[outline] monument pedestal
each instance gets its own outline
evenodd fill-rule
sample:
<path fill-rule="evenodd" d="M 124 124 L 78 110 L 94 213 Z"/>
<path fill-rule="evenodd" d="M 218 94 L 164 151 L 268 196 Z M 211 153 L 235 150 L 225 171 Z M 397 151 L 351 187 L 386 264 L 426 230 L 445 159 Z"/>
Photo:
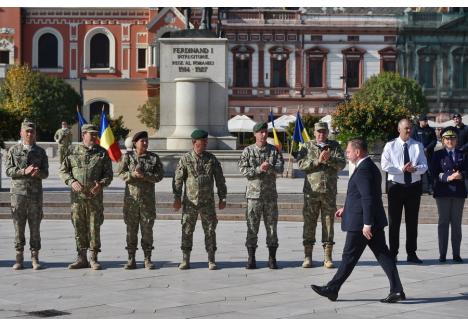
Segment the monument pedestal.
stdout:
<path fill-rule="evenodd" d="M 160 68 L 161 72 L 160 85 L 160 129 L 149 140 L 149 150 L 189 150 L 193 147 L 190 136 L 194 129 L 204 129 L 209 133 L 208 149 L 236 149 L 236 138 L 231 136 L 227 128 L 227 105 L 228 101 L 227 82 L 227 39 L 211 38 L 182 38 L 174 38 L 160 39 Z"/>

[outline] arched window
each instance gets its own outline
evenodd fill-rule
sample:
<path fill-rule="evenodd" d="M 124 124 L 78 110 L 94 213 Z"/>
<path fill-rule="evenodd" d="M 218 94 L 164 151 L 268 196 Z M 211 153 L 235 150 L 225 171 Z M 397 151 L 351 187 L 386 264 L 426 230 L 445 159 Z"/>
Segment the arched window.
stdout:
<path fill-rule="evenodd" d="M 104 110 L 107 116 L 110 112 L 110 108 L 109 103 L 102 101 L 96 101 L 92 103 L 91 103 L 89 107 L 89 117 L 91 122 L 93 120 L 95 116 L 99 116 L 100 118 L 102 111 L 103 106 L 104 108 Z"/>
<path fill-rule="evenodd" d="M 59 31 L 51 27 L 44 27 L 35 32 L 32 42 L 32 64 L 33 68 L 37 68 L 45 72 L 62 72 L 64 67 L 63 60 L 63 37 Z"/>
<path fill-rule="evenodd" d="M 104 34 L 98 33 L 91 38 L 90 45 L 90 68 L 110 68 L 109 61 L 109 41 L 108 37 Z"/>
<path fill-rule="evenodd" d="M 38 68 L 58 68 L 58 41 L 55 35 L 51 33 L 46 33 L 39 37 L 38 46 Z"/>
<path fill-rule="evenodd" d="M 436 72 L 436 65 L 437 53 L 430 48 L 423 48 L 418 51 L 418 79 L 421 86 L 425 88 L 435 88 L 437 82 L 436 77 L 437 79 Z"/>
<path fill-rule="evenodd" d="M 288 71 L 287 66 L 288 68 L 290 50 L 284 47 L 278 46 L 270 49 L 271 75 L 271 80 L 270 87 L 289 87 L 287 80 Z"/>
<path fill-rule="evenodd" d="M 453 60 L 453 87 L 459 89 L 464 89 L 468 88 L 468 48 L 458 48 L 452 52 Z"/>
<path fill-rule="evenodd" d="M 242 45 L 243 46 L 237 46 L 232 49 L 234 62 L 234 87 L 251 87 L 252 52 L 253 54 L 254 50 L 250 47 Z"/>

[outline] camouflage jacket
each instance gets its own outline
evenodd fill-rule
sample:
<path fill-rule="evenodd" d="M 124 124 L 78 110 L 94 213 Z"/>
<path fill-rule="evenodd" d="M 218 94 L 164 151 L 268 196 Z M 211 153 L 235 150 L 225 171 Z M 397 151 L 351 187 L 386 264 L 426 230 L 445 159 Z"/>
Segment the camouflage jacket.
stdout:
<path fill-rule="evenodd" d="M 217 158 L 212 154 L 205 151 L 199 156 L 192 150 L 182 156 L 177 165 L 173 181 L 173 194 L 176 199 L 182 198 L 182 188 L 184 188 L 184 201 L 188 200 L 195 205 L 206 203 L 214 200 L 214 183 L 215 181 L 219 199 L 221 200 L 226 198 L 227 192 L 226 184 L 221 165 Z"/>
<path fill-rule="evenodd" d="M 101 183 L 103 187 L 109 185 L 113 179 L 112 162 L 106 150 L 100 146 L 96 144 L 89 148 L 81 144 L 73 145 L 69 148 L 68 153 L 61 165 L 59 172 L 61 178 L 69 187 L 75 181 L 77 181 L 85 188 L 79 193 L 72 191 L 72 201 L 79 198 L 83 199 L 88 198 L 97 197 L 102 198 L 103 194 L 102 187 L 100 192 L 93 197 L 90 191 L 95 185 L 95 182 Z"/>
<path fill-rule="evenodd" d="M 154 184 L 162 180 L 164 176 L 163 166 L 159 157 L 157 154 L 151 152 L 147 152 L 140 156 L 138 156 L 135 151 L 125 154 L 120 164 L 118 172 L 119 177 L 126 182 L 125 197 L 130 197 L 137 201 L 147 198 L 151 198 L 154 202 L 155 192 Z M 144 178 L 135 178 L 132 174 L 136 169 L 140 170 L 144 174 Z"/>
<path fill-rule="evenodd" d="M 12 178 L 11 189 L 11 193 L 22 195 L 32 195 L 42 193 L 42 179 L 47 178 L 49 174 L 48 167 L 48 158 L 44 149 L 34 144 L 29 151 L 21 144 L 16 144 L 9 149 L 6 160 L 6 175 Z M 24 175 L 24 169 L 33 164 L 40 169 L 38 176 L 33 177 L 29 175 Z"/>
<path fill-rule="evenodd" d="M 338 172 L 344 168 L 346 164 L 344 153 L 338 142 L 331 140 L 327 140 L 325 144 L 329 146 L 331 152 L 330 159 L 326 162 L 319 163 L 318 160 L 321 150 L 315 139 L 306 143 L 298 153 L 297 162 L 300 169 L 305 171 L 307 175 L 304 181 L 304 185 L 303 189 L 304 193 L 314 192 L 336 194 L 337 192 L 337 184 Z"/>
<path fill-rule="evenodd" d="M 71 145 L 72 141 L 72 134 L 70 129 L 64 129 L 66 130 L 60 129 L 58 129 L 55 134 L 54 137 L 55 142 L 59 144 L 59 146 L 63 146 L 68 147 Z"/>
<path fill-rule="evenodd" d="M 246 177 L 248 181 L 246 189 L 246 198 L 258 199 L 259 198 L 277 198 L 276 183 L 276 178 L 278 173 L 282 173 L 284 169 L 284 162 L 282 154 L 277 150 L 275 146 L 268 144 L 265 147 L 259 148 L 255 143 L 245 148 L 242 153 L 238 164 L 241 173 Z M 266 172 L 260 171 L 260 165 L 266 161 L 271 165 Z"/>

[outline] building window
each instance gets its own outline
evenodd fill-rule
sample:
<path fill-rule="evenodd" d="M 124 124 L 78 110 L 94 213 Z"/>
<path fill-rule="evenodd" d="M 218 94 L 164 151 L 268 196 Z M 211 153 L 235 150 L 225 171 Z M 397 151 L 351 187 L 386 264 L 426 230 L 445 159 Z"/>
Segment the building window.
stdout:
<path fill-rule="evenodd" d="M 45 33 L 39 38 L 38 45 L 38 68 L 58 68 L 58 41 L 54 34 L 49 33 Z"/>
<path fill-rule="evenodd" d="M 322 40 L 322 35 L 311 35 L 311 42 L 321 42 Z"/>
<path fill-rule="evenodd" d="M 275 47 L 270 50 L 271 74 L 271 80 L 270 87 L 279 87 L 284 88 L 289 87 L 287 81 L 288 71 L 287 67 L 289 62 L 289 56 L 290 50 L 286 48 L 282 47 Z"/>
<path fill-rule="evenodd" d="M 45 72 L 63 72 L 63 38 L 59 31 L 50 27 L 44 27 L 35 32 L 32 42 L 32 64 L 33 68 L 37 68 Z"/>
<path fill-rule="evenodd" d="M 421 86 L 425 88 L 435 88 L 436 83 L 436 60 L 437 56 L 435 51 L 429 48 L 423 48 L 417 52 L 419 57 L 418 62 L 418 74 L 419 78 L 418 79 Z"/>
<path fill-rule="evenodd" d="M 86 33 L 84 40 L 84 62 L 83 73 L 93 73 L 97 72 L 102 73 L 115 73 L 115 55 L 116 43 L 115 38 L 111 32 L 107 28 L 101 27 L 95 27 Z"/>
<path fill-rule="evenodd" d="M 387 72 L 396 72 L 396 55 L 397 53 L 394 47 L 387 47 L 377 52 L 380 54 L 380 71 L 382 72 L 386 71 Z"/>
<path fill-rule="evenodd" d="M 4 50 L 0 51 L 0 64 L 9 64 L 9 55 L 10 57 L 9 51 L 2 51 Z"/>
<path fill-rule="evenodd" d="M 246 46 L 242 45 L 235 47 L 231 50 L 233 54 L 233 62 L 234 60 L 233 69 L 234 69 L 233 74 L 234 77 L 233 84 L 234 87 L 251 87 L 252 85 L 251 81 L 252 71 L 252 53 L 254 52 L 253 48 Z"/>
<path fill-rule="evenodd" d="M 359 41 L 359 36 L 355 35 L 348 35 L 347 38 L 348 41 L 351 42 L 355 42 Z"/>
<path fill-rule="evenodd" d="M 349 88 L 358 88 L 362 86 L 363 80 L 363 59 L 365 50 L 355 47 L 345 49 L 342 51 L 344 59 L 344 67 L 343 76 L 345 76 L 344 85 L 345 90 Z"/>
<path fill-rule="evenodd" d="M 468 88 L 468 54 L 468 49 L 459 48 L 453 51 L 453 72 L 454 70 L 453 79 L 453 84 L 454 88 L 460 89 L 464 89 Z M 465 56 L 466 51 L 467 55 Z"/>
<path fill-rule="evenodd" d="M 96 101 L 92 103 L 91 103 L 89 107 L 89 118 L 91 122 L 96 116 L 101 116 L 103 107 L 106 115 L 109 115 L 110 111 L 110 108 L 109 103 L 102 101 Z"/>
<path fill-rule="evenodd" d="M 142 70 L 146 69 L 147 65 L 146 63 L 147 53 L 146 48 L 139 48 L 137 49 L 138 53 L 138 61 L 137 68 Z"/>
<path fill-rule="evenodd" d="M 110 68 L 109 61 L 109 38 L 104 34 L 100 33 L 95 35 L 91 38 L 90 45 L 90 68 Z"/>
<path fill-rule="evenodd" d="M 326 84 L 326 61 L 328 50 L 321 47 L 314 47 L 305 51 L 306 56 L 308 65 L 307 72 L 308 88 L 318 87 L 323 88 Z"/>

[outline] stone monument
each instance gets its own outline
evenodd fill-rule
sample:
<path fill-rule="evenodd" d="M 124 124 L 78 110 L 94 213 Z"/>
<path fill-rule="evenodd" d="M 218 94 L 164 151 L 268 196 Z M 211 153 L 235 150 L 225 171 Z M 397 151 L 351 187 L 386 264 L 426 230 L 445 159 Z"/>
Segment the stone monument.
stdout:
<path fill-rule="evenodd" d="M 210 30 L 195 30 L 191 29 L 172 33 L 169 38 L 160 38 L 160 129 L 149 139 L 149 149 L 156 150 L 188 150 L 192 148 L 190 135 L 194 129 L 200 128 L 206 130 L 209 134 L 208 149 L 236 149 L 236 138 L 231 136 L 227 128 L 227 105 L 228 101 L 227 82 L 227 38 L 216 38 L 216 33 Z"/>

